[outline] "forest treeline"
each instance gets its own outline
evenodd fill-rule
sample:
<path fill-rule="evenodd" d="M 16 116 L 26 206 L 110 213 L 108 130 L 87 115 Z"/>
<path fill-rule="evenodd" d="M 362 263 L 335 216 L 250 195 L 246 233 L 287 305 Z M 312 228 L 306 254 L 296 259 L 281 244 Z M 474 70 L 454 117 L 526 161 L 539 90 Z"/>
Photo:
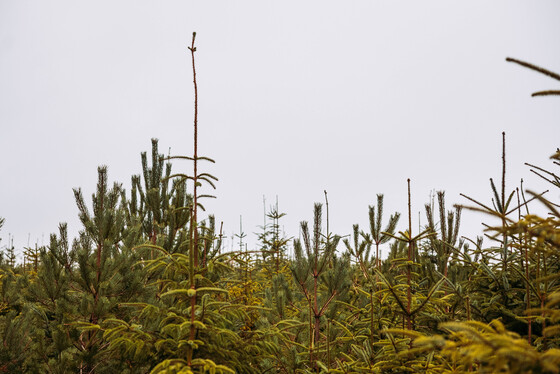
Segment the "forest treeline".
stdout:
<path fill-rule="evenodd" d="M 46 246 L 25 249 L 23 262 L 16 263 L 12 247 L 0 256 L 0 373 L 330 373 L 417 372 L 442 373 L 480 372 L 559 373 L 560 293 L 560 213 L 556 204 L 535 193 L 528 197 L 518 189 L 503 193 L 492 183 L 494 205 L 475 208 L 502 219 L 503 225 L 488 230 L 486 239 L 470 240 L 459 236 L 461 207 L 447 210 L 443 191 L 424 209 L 428 224 L 422 232 L 412 232 L 408 214 L 385 214 L 382 195 L 377 195 L 376 204 L 369 207 L 369 227 L 354 226 L 352 236 L 342 239 L 328 231 L 328 202 L 314 205 L 312 222 L 302 222 L 300 239 L 286 238 L 280 228 L 283 214 L 273 205 L 255 250 L 222 251 L 222 236 L 213 216 L 193 222 L 193 197 L 184 178 L 172 178 L 171 166 L 159 152 L 154 139 L 150 164 L 146 153 L 142 154 L 143 175 L 132 177 L 132 190 L 126 193 L 119 184 L 109 185 L 106 167 L 99 167 L 97 188 L 89 207 L 79 188 L 74 191 L 82 225 L 79 237 L 70 242 L 64 223 Z M 531 203 L 548 206 L 549 214 L 545 219 L 531 214 Z M 538 169 L 556 187 L 560 187 L 558 175 Z M 390 247 L 388 259 L 379 259 L 379 245 Z M 292 259 L 286 255 L 289 248 L 295 253 Z M 552 157 L 560 161 L 560 152 Z"/>
<path fill-rule="evenodd" d="M 560 207 L 542 194 L 521 189 L 508 190 L 505 185 L 505 150 L 501 183 L 490 182 L 491 207 L 468 197 L 469 209 L 479 210 L 481 218 L 495 217 L 502 224 L 488 228 L 484 238 L 466 239 L 459 234 L 462 207 L 447 208 L 443 191 L 424 207 L 427 224 L 419 233 L 412 229 L 410 212 L 386 214 L 381 194 L 364 214 L 370 215 L 367 228 L 354 225 L 351 236 L 343 238 L 329 231 L 328 200 L 313 207 L 311 222 L 302 222 L 299 238 L 286 237 L 280 229 L 283 215 L 275 205 L 269 210 L 257 248 L 223 251 L 221 227 L 211 214 L 201 218 L 206 189 L 214 187 L 215 177 L 200 170 L 212 159 L 197 155 L 197 103 L 194 36 L 191 48 L 195 86 L 194 156 L 165 157 L 159 153 L 157 140 L 152 140 L 151 157 L 142 152 L 142 174 L 133 176 L 130 192 L 117 183 L 110 185 L 106 167 L 99 167 L 97 189 L 89 201 L 78 188 L 74 192 L 82 228 L 77 239 L 70 240 L 64 223 L 46 246 L 25 249 L 23 262 L 16 263 L 13 247 L 0 256 L 0 373 L 303 373 L 560 373 Z M 553 188 L 560 188 L 560 178 L 546 167 L 532 166 L 533 171 L 550 182 Z M 193 163 L 193 173 L 172 173 L 171 160 Z M 549 214 L 542 217 L 530 213 L 535 203 L 544 206 Z M 390 248 L 388 258 L 378 256 L 381 244 Z M 551 157 L 560 166 L 560 150 Z M 295 256 L 286 256 L 289 247 Z"/>

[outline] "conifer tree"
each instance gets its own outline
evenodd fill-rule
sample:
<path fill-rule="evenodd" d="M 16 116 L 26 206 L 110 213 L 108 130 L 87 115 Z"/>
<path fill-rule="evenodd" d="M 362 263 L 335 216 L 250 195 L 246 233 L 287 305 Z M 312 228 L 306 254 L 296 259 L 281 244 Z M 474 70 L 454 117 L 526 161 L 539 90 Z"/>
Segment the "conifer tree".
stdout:
<path fill-rule="evenodd" d="M 27 303 L 25 317 L 29 327 L 29 333 L 31 338 L 29 368 L 37 372 L 64 373 L 79 370 L 80 364 L 78 343 L 81 332 L 72 323 L 76 322 L 77 308 L 80 300 L 72 289 L 72 275 L 74 262 L 69 251 L 66 224 L 60 224 L 59 229 L 59 235 L 51 235 L 49 247 L 40 249 L 39 256 L 39 266 L 35 277 L 28 287 Z"/>
<path fill-rule="evenodd" d="M 287 248 L 291 238 L 282 236 L 280 230 L 280 219 L 286 216 L 286 213 L 280 213 L 278 205 L 278 197 L 274 206 L 270 208 L 265 217 L 271 222 L 263 226 L 263 233 L 259 235 L 259 239 L 262 245 L 262 254 L 265 261 L 265 268 L 269 268 L 269 272 L 275 274 L 279 274 L 281 270 L 281 264 L 283 261 L 286 254 Z M 266 262 L 268 258 L 272 259 L 271 266 Z"/>
<path fill-rule="evenodd" d="M 369 213 L 370 239 L 375 245 L 376 251 L 375 260 L 375 267 L 378 268 L 380 259 L 379 254 L 379 246 L 389 241 L 394 233 L 400 217 L 400 213 L 397 212 L 391 215 L 384 231 L 382 231 L 383 208 L 384 194 L 377 194 L 377 208 L 374 206 L 369 206 Z"/>
<path fill-rule="evenodd" d="M 165 221 L 168 208 L 169 200 L 168 196 L 169 182 L 168 178 L 171 172 L 171 164 L 167 162 L 164 173 L 164 157 L 158 153 L 158 143 L 157 139 L 152 139 L 152 168 L 148 167 L 147 162 L 147 156 L 145 152 L 141 154 L 144 185 L 144 191 L 138 183 L 138 187 L 142 201 L 146 211 L 146 215 L 143 224 L 144 231 L 148 236 L 150 241 L 155 244 L 159 233 Z"/>
<path fill-rule="evenodd" d="M 7 261 L 2 258 L 0 265 L 0 372 L 18 372 L 21 368 L 25 367 L 25 363 L 29 353 L 29 348 L 30 340 L 25 334 L 27 327 L 22 313 L 25 305 L 25 300 L 22 294 L 22 290 L 25 290 L 27 281 L 26 277 L 20 273 L 20 269 L 15 268 L 9 258 Z"/>
<path fill-rule="evenodd" d="M 319 366 L 317 362 L 321 357 L 320 353 L 325 351 L 328 340 L 328 335 L 325 340 L 321 335 L 322 327 L 321 320 L 335 304 L 335 300 L 346 296 L 350 286 L 349 269 L 349 257 L 346 255 L 339 258 L 335 253 L 340 240 L 339 236 L 324 235 L 321 228 L 322 214 L 322 204 L 315 204 L 314 210 L 313 233 L 310 234 L 307 221 L 301 223 L 302 239 L 294 240 L 294 248 L 295 260 L 292 265 L 292 272 L 296 283 L 306 304 L 309 324 L 308 335 L 309 341 L 306 343 L 309 357 L 309 368 L 318 371 Z"/>
<path fill-rule="evenodd" d="M 247 319 L 246 308 L 232 305 L 226 298 L 227 291 L 219 286 L 220 279 L 232 269 L 223 261 L 225 256 L 219 254 L 219 245 L 215 244 L 216 238 L 214 218 L 210 217 L 206 223 L 198 218 L 198 210 L 203 208 L 198 199 L 210 196 L 198 193 L 202 181 L 214 186 L 214 177 L 207 173 L 201 173 L 197 167 L 200 160 L 214 161 L 198 155 L 197 88 L 194 61 L 195 43 L 195 33 L 190 48 L 193 65 L 193 79 L 195 90 L 194 157 L 174 156 L 168 159 L 184 159 L 193 161 L 193 175 L 179 173 L 171 175 L 167 178 L 178 178 L 181 182 L 192 181 L 192 199 L 188 208 L 190 225 L 177 229 L 185 232 L 184 240 L 180 242 L 179 250 L 172 252 L 157 244 L 143 244 L 137 249 L 146 248 L 155 249 L 160 256 L 142 262 L 144 269 L 155 278 L 159 288 L 158 298 L 148 303 L 127 303 L 128 306 L 139 308 L 135 318 L 142 322 L 142 326 L 134 326 L 123 320 L 112 319 L 102 327 L 108 340 L 114 347 L 127 356 L 142 359 L 150 368 L 152 373 L 232 373 L 236 371 L 259 374 L 259 363 L 253 352 L 267 353 L 271 348 L 259 349 L 259 339 L 245 340 L 240 337 L 239 325 Z"/>
<path fill-rule="evenodd" d="M 437 194 L 439 213 L 439 237 L 434 235 L 429 236 L 429 250 L 436 262 L 437 271 L 447 277 L 448 275 L 448 268 L 450 256 L 454 254 L 455 259 L 458 249 L 462 247 L 462 241 L 458 241 L 460 223 L 461 207 L 457 206 L 454 212 L 446 212 L 445 207 L 445 193 L 440 190 Z M 430 204 L 425 205 L 428 227 L 433 233 L 436 233 L 436 224 L 434 220 L 434 213 Z"/>
<path fill-rule="evenodd" d="M 111 189 L 108 188 L 106 167 L 99 167 L 97 190 L 92 196 L 93 208 L 92 214 L 88 209 L 80 189 L 75 189 L 74 192 L 83 226 L 79 239 L 75 240 L 72 249 L 72 257 L 76 259 L 76 263 L 72 268 L 73 287 L 80 300 L 76 312 L 74 325 L 82 330 L 76 344 L 79 350 L 80 370 L 90 372 L 102 371 L 107 362 L 107 351 L 100 325 L 104 320 L 122 316 L 123 311 L 118 308 L 120 302 L 134 301 L 136 297 L 146 292 L 142 279 L 142 273 L 129 271 L 139 259 L 130 247 L 123 246 L 123 236 L 125 221 L 124 214 L 119 204 L 121 193 L 121 185 L 115 183 Z"/>
<path fill-rule="evenodd" d="M 264 216 L 269 222 L 264 224 L 263 228 L 264 232 L 258 236 L 261 243 L 261 251 L 263 259 L 262 263 L 257 262 L 257 280 L 260 284 L 260 297 L 265 308 L 260 310 L 260 319 L 259 326 L 264 329 L 270 328 L 279 322 L 284 319 L 290 319 L 297 312 L 289 308 L 289 300 L 293 300 L 293 288 L 290 264 L 286 255 L 288 244 L 291 239 L 281 234 L 280 226 L 280 220 L 287 214 L 279 212 L 278 203 L 278 198 L 276 202 Z"/>

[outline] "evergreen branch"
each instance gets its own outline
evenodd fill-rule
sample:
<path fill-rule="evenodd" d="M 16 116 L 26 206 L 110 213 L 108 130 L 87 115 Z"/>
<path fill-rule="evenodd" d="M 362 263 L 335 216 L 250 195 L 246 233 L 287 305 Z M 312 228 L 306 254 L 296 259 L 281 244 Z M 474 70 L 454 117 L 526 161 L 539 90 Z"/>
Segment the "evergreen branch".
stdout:
<path fill-rule="evenodd" d="M 535 165 L 527 163 L 524 164 L 547 174 L 553 177 L 554 177 L 555 181 L 552 181 L 535 172 L 535 171 L 531 169 L 531 171 L 555 186 L 560 187 L 560 179 L 556 174 Z"/>
<path fill-rule="evenodd" d="M 114 318 L 108 318 L 103 321 L 104 324 L 109 324 L 114 323 L 112 324 L 122 325 L 126 327 L 126 328 L 130 328 L 130 324 L 127 323 L 127 322 L 120 319 Z"/>
<path fill-rule="evenodd" d="M 144 248 L 153 249 L 155 249 L 161 252 L 166 256 L 169 257 L 171 256 L 169 252 L 168 252 L 162 247 L 157 245 L 145 243 L 138 246 L 133 247 L 132 249 L 133 251 Z"/>
<path fill-rule="evenodd" d="M 336 289 L 330 296 L 323 306 L 322 306 L 317 314 L 318 316 L 322 316 L 325 310 L 337 294 L 337 293 Z"/>
<path fill-rule="evenodd" d="M 460 196 L 461 196 L 482 207 L 485 209 L 489 212 L 494 212 L 494 210 L 483 204 L 472 198 L 461 193 L 460 192 Z M 455 205 L 456 207 L 460 207 L 469 209 L 470 208 L 463 205 Z M 485 212 L 485 210 L 478 209 L 480 210 L 477 211 Z M 470 210 L 474 210 L 476 209 L 472 209 Z"/>
<path fill-rule="evenodd" d="M 438 204 L 440 219 L 440 225 L 442 236 L 442 240 L 445 242 L 449 241 L 448 240 L 446 225 L 445 216 L 445 202 L 444 195 L 445 197 L 444 191 L 438 191 L 437 194 L 438 200 Z"/>
<path fill-rule="evenodd" d="M 508 208 L 515 193 L 515 190 L 513 190 L 509 196 L 509 197 L 506 202 L 504 207 L 504 211 L 507 211 Z"/>
<path fill-rule="evenodd" d="M 377 194 L 377 216 L 375 222 L 375 232 L 377 235 L 376 239 L 379 239 L 379 234 L 381 231 L 382 222 L 383 206 L 383 197 L 385 197 L 381 194 Z"/>
<path fill-rule="evenodd" d="M 456 210 L 455 215 L 455 220 L 454 231 L 453 231 L 451 244 L 453 244 L 454 245 L 457 241 L 459 232 L 460 222 L 461 215 L 462 209 L 461 207 L 455 207 Z"/>
<path fill-rule="evenodd" d="M 200 287 L 196 289 L 197 293 L 200 292 L 213 292 L 226 293 L 226 294 L 230 292 L 227 290 L 216 287 Z"/>
<path fill-rule="evenodd" d="M 390 238 L 391 237 L 386 236 L 385 233 L 393 233 L 395 230 L 397 225 L 400 218 L 400 213 L 397 212 L 390 216 L 389 221 L 384 231 L 378 244 L 383 244 L 387 242 Z"/>
<path fill-rule="evenodd" d="M 208 161 L 212 163 L 215 163 L 215 160 L 211 159 L 212 158 L 202 156 L 198 156 L 195 158 L 187 156 L 168 156 L 170 157 L 165 157 L 164 160 L 179 159 L 184 159 L 192 161 L 199 160 L 203 160 Z"/>
<path fill-rule="evenodd" d="M 494 194 L 498 212 L 500 213 L 504 213 L 505 211 L 504 207 L 504 203 L 500 198 L 498 192 L 494 183 L 493 178 L 490 178 L 490 180 L 491 188 Z"/>
<path fill-rule="evenodd" d="M 558 181 L 558 177 L 551 173 L 548 173 L 556 177 L 554 181 L 550 179 L 547 178 L 538 172 L 532 169 L 530 169 L 530 171 L 550 183 L 556 186 L 556 187 L 560 187 L 560 185 Z"/>
<path fill-rule="evenodd" d="M 295 320 L 285 320 L 278 322 L 276 325 L 277 329 L 280 324 L 286 324 L 286 325 L 291 322 L 294 322 L 294 324 L 289 325 L 285 327 L 279 329 L 279 332 L 289 331 L 287 330 L 300 327 L 305 327 L 309 324 L 306 322 L 302 322 Z"/>
<path fill-rule="evenodd" d="M 120 307 L 127 307 L 144 308 L 151 304 L 139 302 L 129 302 L 127 303 L 122 303 L 116 304 Z"/>
<path fill-rule="evenodd" d="M 549 209 L 550 209 L 551 213 L 560 218 L 560 212 L 546 199 L 532 191 L 528 190 L 527 193 L 528 193 L 533 196 L 534 196 Z"/>
<path fill-rule="evenodd" d="M 432 287 L 426 296 L 426 297 L 422 302 L 417 308 L 410 312 L 411 317 L 412 316 L 418 312 L 424 307 L 435 292 L 437 292 L 442 285 L 446 280 L 448 278 L 444 277 L 443 277 Z"/>
<path fill-rule="evenodd" d="M 200 176 L 196 179 L 201 180 L 206 182 L 214 189 L 216 189 L 216 187 L 212 180 L 206 177 L 200 177 Z M 199 181 L 198 183 L 200 183 Z"/>
<path fill-rule="evenodd" d="M 187 175 L 183 173 L 176 173 L 178 174 L 174 174 L 164 177 L 166 178 L 162 178 L 162 181 L 166 181 L 175 178 L 180 177 L 182 181 L 183 180 L 193 180 L 196 178 Z"/>
<path fill-rule="evenodd" d="M 66 324 L 66 325 L 73 326 L 77 328 L 82 331 L 102 330 L 102 329 L 100 325 L 86 322 L 81 322 L 77 321 L 79 322 L 74 322 Z"/>
<path fill-rule="evenodd" d="M 198 178 L 206 178 L 211 179 L 215 181 L 218 181 L 218 178 L 208 173 L 200 173 L 199 175 L 198 173 Z"/>
<path fill-rule="evenodd" d="M 173 212 L 179 212 L 185 210 L 191 210 L 192 208 L 192 206 L 185 206 L 183 207 L 175 208 L 174 207 Z"/>
<path fill-rule="evenodd" d="M 333 323 L 343 330 L 345 331 L 348 336 L 353 336 L 354 334 L 346 327 L 341 323 L 338 321 L 333 319 L 332 322 Z"/>
<path fill-rule="evenodd" d="M 213 199 L 217 198 L 216 196 L 207 194 L 202 194 L 197 197 L 199 198 L 213 198 Z M 200 204 L 199 205 L 200 207 Z"/>
<path fill-rule="evenodd" d="M 379 277 L 382 281 L 387 287 L 387 288 L 391 293 L 397 302 L 403 313 L 404 314 L 408 316 L 409 315 L 407 310 L 408 310 L 404 303 L 399 297 L 391 284 L 385 277 L 378 269 L 374 269 L 374 271 Z"/>
<path fill-rule="evenodd" d="M 398 349 L 395 341 L 394 338 L 390 332 L 386 332 L 385 330 L 387 329 L 385 329 L 381 332 L 384 333 L 388 337 L 393 348 L 395 353 L 397 354 L 399 353 L 399 349 Z"/>
<path fill-rule="evenodd" d="M 560 75 L 551 71 L 532 64 L 523 61 L 508 57 L 506 61 L 515 63 L 548 76 L 556 80 L 560 80 Z"/>
<path fill-rule="evenodd" d="M 466 209 L 472 211 L 484 213 L 494 216 L 501 219 L 504 218 L 507 222 L 511 223 L 515 222 L 513 220 L 503 215 L 496 210 L 486 210 L 489 208 L 482 209 L 482 208 L 466 206 L 462 205 L 457 205 L 464 209 Z M 488 227 L 487 225 L 484 226 Z"/>
<path fill-rule="evenodd" d="M 408 336 L 414 339 L 416 338 L 423 337 L 423 334 L 419 332 L 413 331 L 415 330 L 410 330 L 394 328 L 388 328 L 383 330 L 384 333 L 404 335 Z"/>
<path fill-rule="evenodd" d="M 518 209 L 524 206 L 528 205 L 528 203 L 549 192 L 549 190 L 547 190 L 536 196 L 534 196 L 528 200 L 521 204 L 519 204 L 514 208 L 513 208 L 507 212 L 506 211 L 506 216 Z"/>
<path fill-rule="evenodd" d="M 514 266 L 512 267 L 524 281 L 533 291 L 536 296 L 541 297 L 541 294 L 532 282 L 528 279 L 527 278 L 523 272 L 516 267 Z"/>
<path fill-rule="evenodd" d="M 404 233 L 403 232 L 399 232 L 400 235 L 401 233 L 401 237 L 396 236 L 391 233 L 386 232 L 382 232 L 383 235 L 387 235 L 389 237 L 398 241 L 407 243 L 410 239 L 410 235 L 408 235 L 408 232 Z"/>
<path fill-rule="evenodd" d="M 500 283 L 493 271 L 492 271 L 484 261 L 483 261 L 479 263 L 480 267 L 487 272 L 487 274 L 497 283 L 495 284 L 500 284 Z"/>
<path fill-rule="evenodd" d="M 543 96 L 555 96 L 560 95 L 560 90 L 546 90 L 544 91 L 539 91 L 535 92 L 531 95 L 532 97 Z"/>
<path fill-rule="evenodd" d="M 538 282 L 542 283 L 552 281 L 557 279 L 560 278 L 560 273 L 557 273 L 553 274 L 537 278 L 535 281 Z"/>
<path fill-rule="evenodd" d="M 431 237 L 436 235 L 438 234 L 434 232 L 429 228 L 428 228 L 417 235 L 411 238 L 410 241 L 414 242 Z"/>

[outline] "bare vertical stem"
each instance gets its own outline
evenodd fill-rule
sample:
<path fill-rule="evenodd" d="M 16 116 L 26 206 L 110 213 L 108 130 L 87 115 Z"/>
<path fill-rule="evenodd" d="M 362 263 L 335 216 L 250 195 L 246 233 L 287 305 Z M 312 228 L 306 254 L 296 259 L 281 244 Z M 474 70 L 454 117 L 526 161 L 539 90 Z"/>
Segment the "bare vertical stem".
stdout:
<path fill-rule="evenodd" d="M 156 222 L 155 224 L 155 219 L 153 219 L 152 222 L 152 231 L 150 240 L 151 240 L 152 245 L 156 246 L 157 239 L 155 229 Z M 153 247 L 150 251 L 150 259 L 153 260 L 155 256 L 154 254 L 154 250 Z"/>
<path fill-rule="evenodd" d="M 502 180 L 501 187 L 502 223 L 502 227 L 505 228 L 507 223 L 505 215 L 506 213 L 505 188 L 506 166 L 506 149 L 505 132 L 502 132 L 503 141 L 502 142 Z M 508 260 L 508 244 L 507 235 L 504 230 L 503 239 L 503 271 L 507 274 Z"/>
<path fill-rule="evenodd" d="M 530 293 L 529 276 L 529 268 L 528 247 L 527 234 L 523 233 L 519 235 L 519 243 L 521 251 L 521 270 L 525 269 L 526 287 L 526 311 L 529 311 L 531 303 Z M 528 321 L 528 343 L 531 344 L 532 340 L 532 320 L 529 313 L 527 323 Z M 516 192 L 518 203 L 518 220 L 520 221 L 522 216 L 521 212 L 521 208 L 520 189 L 516 187 Z M 522 187 L 523 180 L 521 180 L 521 185 Z M 527 203 L 524 201 L 525 205 Z"/>
<path fill-rule="evenodd" d="M 328 246 L 328 240 L 330 231 L 329 230 L 329 205 L 328 201 L 327 192 L 325 189 L 324 191 L 326 206 L 326 225 L 327 243 Z"/>
<path fill-rule="evenodd" d="M 279 219 L 278 200 L 278 196 L 276 196 L 275 210 L 276 212 L 275 217 L 273 218 L 274 240 L 274 247 L 276 254 L 276 274 L 279 274 L 279 267 L 281 252 L 280 253 L 279 232 Z"/>
<path fill-rule="evenodd" d="M 218 253 L 221 254 L 221 250 L 223 235 L 223 221 L 221 221 L 220 225 L 219 238 L 219 242 Z"/>
<path fill-rule="evenodd" d="M 327 334 L 326 332 L 327 340 L 327 368 L 331 369 L 330 368 L 331 364 L 330 343 L 330 321 L 327 317 Z"/>
<path fill-rule="evenodd" d="M 310 365 L 312 368 L 313 364 L 313 337 L 314 339 L 313 323 L 312 308 L 311 301 L 309 298 L 308 302 L 309 306 L 309 355 Z"/>
<path fill-rule="evenodd" d="M 195 248 L 194 255 L 194 261 L 195 267 L 198 266 L 198 239 L 197 216 L 198 205 L 197 201 L 198 175 L 197 170 L 198 152 L 198 96 L 196 76 L 195 59 L 194 54 L 196 50 L 195 43 L 196 32 L 193 32 L 192 43 L 190 48 L 191 54 L 193 75 L 194 93 L 194 149 L 193 160 L 194 170 L 193 179 L 194 183 L 193 196 L 193 218 L 195 227 L 193 231 Z"/>
<path fill-rule="evenodd" d="M 528 249 L 528 245 L 527 232 L 524 235 L 524 244 L 525 266 L 525 275 L 528 283 L 529 281 L 529 266 Z M 531 297 L 530 286 L 527 282 L 526 289 L 526 300 L 527 298 L 526 308 L 528 311 L 531 307 Z M 528 341 L 531 345 L 532 339 L 532 319 L 529 315 L 528 322 Z"/>
<path fill-rule="evenodd" d="M 505 132 L 502 132 L 503 141 L 502 156 L 502 192 L 501 190 L 502 196 L 502 203 L 505 204 L 505 182 L 506 168 L 505 147 L 506 144 L 505 139 Z M 504 209 L 505 211 L 505 206 Z"/>
<path fill-rule="evenodd" d="M 193 157 L 194 171 L 193 179 L 194 183 L 193 194 L 193 205 L 191 217 L 191 227 L 190 254 L 192 261 L 192 268 L 190 270 L 190 287 L 193 291 L 196 289 L 194 273 L 196 268 L 198 267 L 198 238 L 197 215 L 197 189 L 198 185 L 197 162 L 197 138 L 198 134 L 197 130 L 198 112 L 198 98 L 195 63 L 194 53 L 196 49 L 194 45 L 195 41 L 196 33 L 193 32 L 191 47 L 187 47 L 191 52 L 193 74 L 194 92 L 195 96 L 194 103 L 194 153 Z M 189 340 L 194 341 L 196 332 L 195 325 L 196 294 L 194 291 L 193 294 L 190 298 L 190 316 L 191 322 L 189 334 Z M 187 365 L 191 366 L 192 363 L 193 351 L 192 345 L 188 347 L 187 354 Z"/>
<path fill-rule="evenodd" d="M 38 270 L 38 256 L 39 256 L 38 252 L 37 243 L 35 245 L 34 263 L 34 270 L 36 274 Z"/>
<path fill-rule="evenodd" d="M 546 328 L 546 318 L 544 318 L 545 302 L 548 294 L 548 290 L 549 282 L 546 280 L 544 280 L 544 285 L 541 300 L 541 306 L 542 328 L 543 332 Z M 543 248 L 542 254 L 543 270 L 543 278 L 546 278 L 548 276 L 547 265 L 547 260 L 546 255 Z M 548 346 L 546 335 L 543 334 L 543 340 L 542 342 L 545 350 Z"/>
<path fill-rule="evenodd" d="M 370 292 L 370 343 L 372 351 L 373 353 L 374 351 L 375 344 L 374 335 L 374 306 L 373 301 L 374 297 L 374 292 L 373 287 Z M 372 360 L 370 359 L 368 363 L 371 370 L 372 366 Z"/>
<path fill-rule="evenodd" d="M 412 261 L 413 249 L 412 233 L 411 212 L 411 197 L 410 182 L 410 178 L 407 179 L 408 187 L 408 212 L 409 234 L 409 238 L 408 259 L 409 263 L 407 267 L 407 282 L 408 286 L 407 293 L 407 329 L 410 330 L 412 329 L 411 318 L 410 316 L 412 299 L 411 292 L 411 266 L 410 262 Z"/>

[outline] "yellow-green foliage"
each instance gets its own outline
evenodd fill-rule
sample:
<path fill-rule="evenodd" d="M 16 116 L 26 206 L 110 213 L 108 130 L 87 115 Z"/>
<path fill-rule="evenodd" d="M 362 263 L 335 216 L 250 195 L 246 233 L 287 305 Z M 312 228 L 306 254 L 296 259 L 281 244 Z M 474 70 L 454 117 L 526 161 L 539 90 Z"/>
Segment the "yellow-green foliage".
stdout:
<path fill-rule="evenodd" d="M 414 339 L 412 352 L 427 352 L 436 351 L 440 361 L 440 368 L 445 372 L 461 372 L 474 371 L 484 373 L 556 373 L 560 372 L 560 349 L 553 348 L 540 352 L 524 338 L 515 333 L 508 331 L 498 319 L 487 324 L 476 321 L 454 322 L 448 322 L 439 326 L 448 334 L 431 336 L 419 336 Z"/>

